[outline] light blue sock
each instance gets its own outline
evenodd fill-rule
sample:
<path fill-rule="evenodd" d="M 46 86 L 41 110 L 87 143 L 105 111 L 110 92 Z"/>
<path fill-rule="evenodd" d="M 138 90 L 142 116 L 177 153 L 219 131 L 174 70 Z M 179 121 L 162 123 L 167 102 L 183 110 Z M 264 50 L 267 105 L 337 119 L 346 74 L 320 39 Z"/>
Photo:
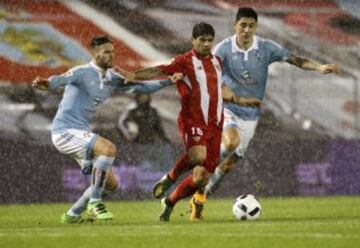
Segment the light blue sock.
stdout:
<path fill-rule="evenodd" d="M 82 212 L 85 211 L 90 198 L 90 185 L 85 191 L 81 197 L 76 201 L 68 211 L 67 214 L 71 216 L 77 216 L 81 215 Z"/>
<path fill-rule="evenodd" d="M 213 174 L 210 178 L 208 183 L 205 188 L 205 194 L 209 196 L 213 194 L 218 188 L 221 182 L 226 175 L 227 174 L 226 172 L 221 170 L 218 165 Z M 224 146 L 221 146 L 221 163 L 222 163 L 224 159 L 230 156 L 231 156 L 234 161 L 238 161 L 243 158 L 237 153 L 237 150 L 230 152 L 227 151 Z"/>
<path fill-rule="evenodd" d="M 111 169 L 113 163 L 115 159 L 114 157 L 100 156 L 99 156 L 94 160 L 93 165 L 92 180 L 90 188 L 90 200 L 89 202 L 101 201 L 103 192 L 105 187 L 108 174 Z"/>
<path fill-rule="evenodd" d="M 208 196 L 212 195 L 214 192 L 219 186 L 222 179 L 225 175 L 225 173 L 223 172 L 217 167 L 214 172 L 205 188 L 205 194 Z"/>

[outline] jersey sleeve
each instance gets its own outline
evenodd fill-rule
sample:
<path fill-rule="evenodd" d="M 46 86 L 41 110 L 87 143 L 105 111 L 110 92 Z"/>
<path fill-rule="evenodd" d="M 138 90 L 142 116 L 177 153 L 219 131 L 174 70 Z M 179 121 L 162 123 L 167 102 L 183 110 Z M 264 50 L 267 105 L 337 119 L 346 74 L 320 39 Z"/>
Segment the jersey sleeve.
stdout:
<path fill-rule="evenodd" d="M 185 71 L 185 57 L 182 55 L 178 56 L 177 56 L 168 64 L 164 65 L 160 65 L 159 67 L 162 72 L 169 75 L 171 74 L 178 73 L 184 73 Z"/>
<path fill-rule="evenodd" d="M 172 81 L 168 80 L 151 80 L 140 82 L 131 82 L 125 83 L 125 79 L 120 73 L 112 71 L 111 74 L 111 79 L 112 83 L 114 86 L 114 90 L 117 91 L 132 93 L 151 94 L 165 87 L 169 86 L 173 84 Z"/>
<path fill-rule="evenodd" d="M 121 75 L 121 74 L 114 71 L 111 71 L 110 78 L 112 84 L 113 84 L 115 92 L 116 91 L 125 91 L 127 90 L 123 90 L 129 85 L 125 83 L 125 77 Z"/>
<path fill-rule="evenodd" d="M 290 51 L 279 44 L 273 41 L 268 40 L 265 44 L 267 49 L 270 51 L 270 55 L 269 62 L 271 63 L 280 61 L 284 61 L 288 59 L 290 55 Z"/>
<path fill-rule="evenodd" d="M 221 41 L 223 42 L 218 43 L 215 47 L 213 51 L 213 54 L 219 58 L 223 62 L 225 59 L 225 41 Z"/>
<path fill-rule="evenodd" d="M 49 82 L 49 85 L 50 89 L 55 89 L 66 86 L 68 84 L 74 83 L 75 84 L 78 78 L 79 71 L 75 68 L 73 68 L 60 75 L 55 75 L 48 78 Z"/>

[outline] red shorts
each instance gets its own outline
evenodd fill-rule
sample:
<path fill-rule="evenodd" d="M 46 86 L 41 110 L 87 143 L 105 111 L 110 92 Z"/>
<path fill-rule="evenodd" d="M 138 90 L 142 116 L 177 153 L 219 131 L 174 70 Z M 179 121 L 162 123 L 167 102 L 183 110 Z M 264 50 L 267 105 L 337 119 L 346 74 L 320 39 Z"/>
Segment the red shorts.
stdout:
<path fill-rule="evenodd" d="M 213 127 L 197 125 L 196 124 L 192 125 L 188 123 L 185 127 L 181 128 L 180 126 L 180 133 L 184 144 L 187 151 L 195 145 L 202 145 L 206 147 L 207 151 L 207 155 L 206 159 L 203 163 L 203 166 L 211 173 L 213 173 L 220 160 L 220 150 L 222 134 L 222 126 L 217 126 Z"/>

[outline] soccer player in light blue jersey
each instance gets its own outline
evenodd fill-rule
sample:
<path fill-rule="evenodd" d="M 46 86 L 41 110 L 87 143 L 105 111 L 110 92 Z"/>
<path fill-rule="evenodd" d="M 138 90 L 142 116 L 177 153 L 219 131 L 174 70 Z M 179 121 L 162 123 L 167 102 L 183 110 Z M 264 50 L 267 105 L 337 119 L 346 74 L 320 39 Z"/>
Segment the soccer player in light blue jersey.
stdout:
<path fill-rule="evenodd" d="M 236 17 L 234 25 L 235 35 L 227 38 L 217 44 L 214 50 L 214 54 L 221 58 L 224 66 L 223 79 L 224 83 L 239 97 L 255 97 L 263 101 L 268 75 L 268 69 L 270 65 L 275 62 L 286 62 L 305 70 L 314 70 L 320 73 L 338 73 L 340 69 L 337 64 L 323 64 L 300 57 L 293 54 L 287 49 L 273 41 L 254 35 L 258 25 L 257 21 L 258 17 L 256 11 L 251 8 L 239 8 Z M 260 108 L 255 106 L 251 107 L 247 106 L 243 106 L 235 103 L 224 103 L 224 121 L 221 154 L 222 161 L 215 171 L 205 189 L 206 195 L 211 195 L 218 186 L 221 180 L 232 168 L 234 164 L 244 157 L 247 148 L 250 141 L 254 135 L 260 114 Z M 194 194 L 194 200 L 202 204 L 206 199 L 202 194 Z"/>
<path fill-rule="evenodd" d="M 116 146 L 110 141 L 92 132 L 90 126 L 97 108 L 102 103 L 114 92 L 119 91 L 125 91 L 139 93 L 150 93 L 174 83 L 170 80 L 154 81 L 149 81 L 145 84 L 139 83 L 126 84 L 124 78 L 113 67 L 113 63 L 115 52 L 112 42 L 107 36 L 98 36 L 93 39 L 91 43 L 91 48 L 92 60 L 90 63 L 72 68 L 66 73 L 48 78 L 37 77 L 33 82 L 33 87 L 43 90 L 54 89 L 61 87 L 65 87 L 65 89 L 62 100 L 52 124 L 52 141 L 55 146 L 61 153 L 66 154 L 73 158 L 81 167 L 83 174 L 92 174 L 91 180 L 91 184 L 76 203 L 65 213 L 61 216 L 61 223 L 78 223 L 85 220 L 80 216 L 85 209 L 91 218 L 101 220 L 108 220 L 113 219 L 113 214 L 107 210 L 102 201 L 103 195 L 113 192 L 117 189 L 117 181 L 111 169 L 115 158 L 116 150 Z"/>

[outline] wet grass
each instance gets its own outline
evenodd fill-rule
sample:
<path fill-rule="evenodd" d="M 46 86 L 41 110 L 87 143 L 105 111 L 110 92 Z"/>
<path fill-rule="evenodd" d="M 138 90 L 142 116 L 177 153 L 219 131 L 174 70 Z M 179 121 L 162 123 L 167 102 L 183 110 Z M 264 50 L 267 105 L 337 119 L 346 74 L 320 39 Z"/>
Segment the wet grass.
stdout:
<path fill-rule="evenodd" d="M 187 202 L 183 201 L 177 206 L 170 223 L 160 223 L 157 219 L 160 208 L 159 203 L 155 201 L 121 202 L 112 202 L 107 205 L 117 217 L 113 222 L 102 223 L 67 225 L 61 225 L 59 221 L 61 214 L 68 208 L 70 204 L 9 205 L 0 205 L 0 247 L 99 247 L 103 248 L 110 247 L 164 247 L 168 248 L 187 247 L 207 248 L 214 247 L 226 248 L 235 247 L 312 247 L 360 247 L 360 197 L 325 197 L 323 198 L 264 198 L 260 199 L 263 209 L 262 217 L 256 221 L 238 221 L 233 218 L 231 210 L 233 199 L 210 200 L 206 206 L 205 221 L 192 223 L 188 220 L 187 209 Z"/>

